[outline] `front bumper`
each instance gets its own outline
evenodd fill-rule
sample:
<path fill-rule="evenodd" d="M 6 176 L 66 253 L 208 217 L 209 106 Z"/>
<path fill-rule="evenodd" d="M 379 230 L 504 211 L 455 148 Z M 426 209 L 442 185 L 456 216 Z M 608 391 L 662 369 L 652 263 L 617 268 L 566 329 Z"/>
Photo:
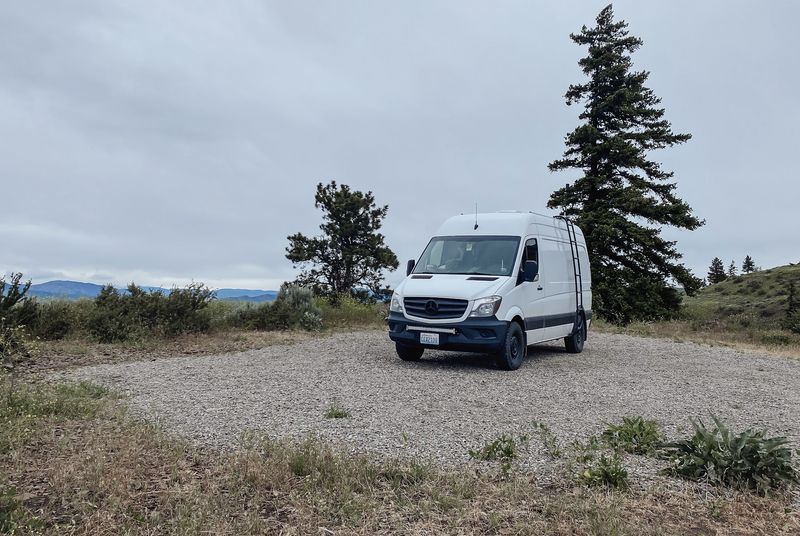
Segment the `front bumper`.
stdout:
<path fill-rule="evenodd" d="M 428 324 L 406 319 L 401 313 L 391 312 L 388 319 L 389 335 L 391 340 L 406 346 L 485 353 L 494 353 L 501 349 L 505 341 L 506 332 L 508 328 L 508 322 L 498 320 L 494 317 L 488 318 L 468 318 L 464 321 L 445 324 Z M 419 336 L 420 331 L 407 329 L 410 327 L 423 328 L 432 328 L 431 333 L 435 330 L 453 330 L 454 334 L 439 332 L 439 345 L 429 345 L 421 344 Z"/>

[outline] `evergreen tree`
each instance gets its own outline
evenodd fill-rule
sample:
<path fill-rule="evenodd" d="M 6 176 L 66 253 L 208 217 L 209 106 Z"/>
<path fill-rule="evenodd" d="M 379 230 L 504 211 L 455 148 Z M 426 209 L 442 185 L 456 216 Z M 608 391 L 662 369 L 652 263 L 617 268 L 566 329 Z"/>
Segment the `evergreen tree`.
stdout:
<path fill-rule="evenodd" d="M 372 192 L 363 193 L 332 181 L 328 185 L 318 184 L 315 199 L 315 206 L 323 210 L 322 237 L 307 237 L 300 233 L 289 236 L 286 256 L 293 264 L 302 266 L 303 270 L 296 280 L 296 284 L 310 288 L 320 295 L 336 297 L 344 293 L 353 293 L 356 287 L 364 287 L 381 296 L 387 290 L 382 284 L 384 270 L 395 270 L 398 265 L 397 256 L 384 244 L 384 236 L 378 232 L 388 211 L 388 205 L 377 207 Z"/>
<path fill-rule="evenodd" d="M 742 265 L 742 274 L 749 274 L 757 270 L 756 269 L 753 259 L 750 255 L 746 255 Z"/>
<path fill-rule="evenodd" d="M 565 137 L 566 149 L 563 157 L 549 164 L 550 171 L 580 169 L 581 177 L 550 195 L 548 207 L 561 209 L 563 214 L 573 218 L 584 232 L 590 253 L 596 311 L 606 319 L 618 323 L 669 316 L 680 307 L 680 295 L 671 283 L 676 282 L 684 287 L 687 294 L 692 294 L 703 284 L 683 264 L 675 242 L 661 238 L 661 225 L 693 230 L 704 223 L 694 216 L 689 205 L 676 196 L 672 172 L 663 170 L 659 163 L 649 158 L 650 152 L 688 141 L 692 135 L 674 133 L 657 96 L 645 85 L 649 72 L 634 71 L 630 55 L 642 45 L 641 38 L 629 35 L 626 22 L 614 20 L 610 4 L 600 12 L 593 28 L 583 27 L 579 33 L 569 35 L 576 44 L 588 47 L 588 55 L 578 62 L 588 81 L 570 86 L 565 96 L 567 104 L 584 103 L 579 117 L 583 123 Z"/>
<path fill-rule="evenodd" d="M 726 274 L 723 262 L 716 256 L 712 261 L 708 272 L 707 279 L 709 284 L 715 284 L 723 281 L 727 279 L 727 274 Z"/>
<path fill-rule="evenodd" d="M 729 265 L 727 273 L 728 277 L 735 277 L 737 274 L 737 269 L 734 261 L 732 260 Z"/>
<path fill-rule="evenodd" d="M 787 306 L 785 318 L 783 323 L 783 327 L 795 333 L 800 334 L 800 306 L 797 301 L 796 294 L 795 284 L 793 280 L 790 280 L 788 290 Z"/>

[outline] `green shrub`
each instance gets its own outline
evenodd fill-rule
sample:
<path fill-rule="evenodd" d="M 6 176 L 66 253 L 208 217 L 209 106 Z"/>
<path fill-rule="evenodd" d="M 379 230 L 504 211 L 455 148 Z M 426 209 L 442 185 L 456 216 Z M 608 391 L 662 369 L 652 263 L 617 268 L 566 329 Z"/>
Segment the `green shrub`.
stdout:
<path fill-rule="evenodd" d="M 792 344 L 793 340 L 788 334 L 782 333 L 767 332 L 760 335 L 759 339 L 762 344 L 783 346 Z"/>
<path fill-rule="evenodd" d="M 159 290 L 147 291 L 133 284 L 129 285 L 125 294 L 121 293 L 111 285 L 106 285 L 95 299 L 93 308 L 88 322 L 91 335 L 101 342 L 118 342 L 140 338 L 172 336 L 182 333 L 208 331 L 210 323 L 209 315 L 203 312 L 214 297 L 213 292 L 202 284 L 194 283 L 182 288 L 174 288 L 167 296 Z"/>
<path fill-rule="evenodd" d="M 312 290 L 288 284 L 283 284 L 274 302 L 255 305 L 250 304 L 240 307 L 233 313 L 231 323 L 235 327 L 259 330 L 281 330 L 301 328 L 308 330 L 316 330 L 322 327 L 322 313 L 316 305 Z"/>
<path fill-rule="evenodd" d="M 310 311 L 305 311 L 300 318 L 299 324 L 301 328 L 307 331 L 317 331 L 321 329 L 323 325 L 321 314 L 314 313 Z"/>
<path fill-rule="evenodd" d="M 662 435 L 656 422 L 652 420 L 646 420 L 640 416 L 624 416 L 621 424 L 609 424 L 606 430 L 602 433 L 602 438 L 613 448 L 636 454 L 651 454 L 662 440 Z"/>
<path fill-rule="evenodd" d="M 600 486 L 611 488 L 624 489 L 628 487 L 628 473 L 623 464 L 619 455 L 616 452 L 609 455 L 602 453 L 595 459 L 590 462 L 578 475 L 578 481 L 583 484 L 592 487 Z"/>
<path fill-rule="evenodd" d="M 751 290 L 757 290 L 761 288 L 762 286 L 762 282 L 756 279 L 749 279 L 747 282 L 747 287 Z"/>
<path fill-rule="evenodd" d="M 18 326 L 7 322 L 5 318 L 0 318 L 0 375 L 7 370 L 13 370 L 18 363 L 31 356 L 32 350 L 32 346 L 25 331 L 24 326 Z"/>
<path fill-rule="evenodd" d="M 71 336 L 89 334 L 89 322 L 94 310 L 94 302 L 88 298 L 75 301 L 63 300 L 49 300 L 37 302 L 37 316 L 30 326 L 30 330 L 33 335 L 45 340 L 56 340 Z"/>
<path fill-rule="evenodd" d="M 715 416 L 711 416 L 715 426 L 711 429 L 707 428 L 701 420 L 691 420 L 695 431 L 692 437 L 665 445 L 665 455 L 671 459 L 671 466 L 665 471 L 670 474 L 692 480 L 707 480 L 713 483 L 743 489 L 754 489 L 762 493 L 791 484 L 800 482 L 798 472 L 794 466 L 788 440 L 783 437 L 766 438 L 766 430 L 748 429 L 738 434 L 732 433 L 726 425 Z"/>
<path fill-rule="evenodd" d="M 788 314 L 784 320 L 783 327 L 789 331 L 796 334 L 800 334 L 800 311 L 795 311 L 795 312 Z"/>
<path fill-rule="evenodd" d="M 501 475 L 507 475 L 511 468 L 513 462 L 518 456 L 518 450 L 521 445 L 527 444 L 528 440 L 527 436 L 523 435 L 516 438 L 512 435 L 502 434 L 497 438 L 487 443 L 481 448 L 477 450 L 470 449 L 468 453 L 471 458 L 483 461 L 496 461 L 500 462 Z"/>
<path fill-rule="evenodd" d="M 162 303 L 158 307 L 160 315 L 158 322 L 164 335 L 169 336 L 190 332 L 203 332 L 208 331 L 210 324 L 210 317 L 203 312 L 214 297 L 214 292 L 201 283 L 193 283 L 182 288 L 173 288 L 166 297 L 161 296 Z M 161 293 L 150 293 L 155 296 Z"/>

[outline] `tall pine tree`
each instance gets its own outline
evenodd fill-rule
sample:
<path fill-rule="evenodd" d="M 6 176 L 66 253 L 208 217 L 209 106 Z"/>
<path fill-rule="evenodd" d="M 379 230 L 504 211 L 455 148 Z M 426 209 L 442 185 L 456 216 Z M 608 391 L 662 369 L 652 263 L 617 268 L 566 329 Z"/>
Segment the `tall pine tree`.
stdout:
<path fill-rule="evenodd" d="M 630 55 L 642 45 L 641 38 L 629 35 L 626 22 L 614 20 L 611 4 L 599 13 L 594 28 L 583 27 L 579 33 L 569 35 L 576 44 L 588 47 L 588 55 L 578 63 L 589 79 L 585 83 L 571 85 L 565 96 L 568 105 L 582 103 L 581 124 L 565 137 L 566 149 L 563 157 L 549 164 L 550 171 L 578 169 L 582 175 L 571 184 L 552 193 L 548 204 L 549 208 L 560 208 L 565 215 L 572 217 L 584 232 L 589 249 L 593 279 L 594 309 L 606 319 L 618 323 L 665 317 L 676 311 L 680 304 L 680 294 L 671 284 L 676 281 L 691 295 L 703 284 L 683 264 L 675 242 L 660 237 L 662 225 L 694 230 L 704 223 L 694 216 L 689 205 L 676 196 L 672 172 L 663 170 L 658 162 L 649 159 L 650 152 L 688 141 L 692 135 L 674 133 L 657 96 L 645 84 L 650 73 L 633 70 Z"/>
<path fill-rule="evenodd" d="M 707 276 L 708 284 L 713 284 L 721 282 L 727 279 L 727 275 L 725 271 L 724 265 L 722 260 L 716 257 L 712 260 Z"/>
<path fill-rule="evenodd" d="M 753 260 L 750 255 L 746 255 L 742 265 L 742 274 L 749 274 L 755 271 L 755 265 Z"/>

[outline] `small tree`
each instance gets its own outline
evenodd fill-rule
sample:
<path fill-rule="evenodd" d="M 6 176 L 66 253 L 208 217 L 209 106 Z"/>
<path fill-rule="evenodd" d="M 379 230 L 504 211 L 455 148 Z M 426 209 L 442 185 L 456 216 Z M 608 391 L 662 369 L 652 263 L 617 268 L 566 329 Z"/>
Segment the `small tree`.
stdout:
<path fill-rule="evenodd" d="M 723 262 L 716 256 L 712 261 L 708 272 L 707 279 L 709 284 L 715 284 L 723 281 L 727 279 L 727 276 L 724 267 Z"/>
<path fill-rule="evenodd" d="M 727 273 L 728 277 L 735 277 L 737 274 L 737 269 L 734 261 L 732 260 L 729 265 Z"/>
<path fill-rule="evenodd" d="M 25 324 L 35 316 L 35 302 L 26 296 L 31 286 L 31 280 L 21 286 L 22 273 L 12 273 L 8 284 L 4 276 L 0 276 L 0 365 L 3 369 L 12 370 L 19 361 L 30 356 L 31 347 L 25 332 Z"/>
<path fill-rule="evenodd" d="M 800 305 L 797 300 L 796 293 L 795 282 L 791 279 L 788 286 L 787 307 L 784 322 L 784 327 L 792 332 L 800 334 Z"/>
<path fill-rule="evenodd" d="M 384 270 L 395 270 L 398 265 L 397 257 L 385 244 L 383 235 L 378 232 L 388 211 L 388 205 L 377 207 L 372 192 L 364 193 L 352 190 L 346 185 L 338 185 L 334 180 L 327 185 L 318 183 L 315 198 L 315 206 L 323 211 L 322 236 L 308 237 L 300 233 L 289 236 L 286 257 L 296 266 L 301 266 L 303 270 L 296 280 L 297 285 L 311 288 L 318 294 L 331 297 L 353 292 L 357 287 L 364 287 L 379 295 L 386 289 L 382 283 Z"/>
<path fill-rule="evenodd" d="M 4 276 L 0 276 L 0 318 L 4 318 L 8 324 L 16 325 L 26 325 L 34 319 L 36 312 L 36 304 L 27 294 L 31 286 L 31 280 L 21 285 L 22 273 L 12 273 L 7 283 Z"/>
<path fill-rule="evenodd" d="M 742 274 L 749 274 L 757 270 L 754 261 L 750 255 L 746 255 L 742 265 Z"/>

